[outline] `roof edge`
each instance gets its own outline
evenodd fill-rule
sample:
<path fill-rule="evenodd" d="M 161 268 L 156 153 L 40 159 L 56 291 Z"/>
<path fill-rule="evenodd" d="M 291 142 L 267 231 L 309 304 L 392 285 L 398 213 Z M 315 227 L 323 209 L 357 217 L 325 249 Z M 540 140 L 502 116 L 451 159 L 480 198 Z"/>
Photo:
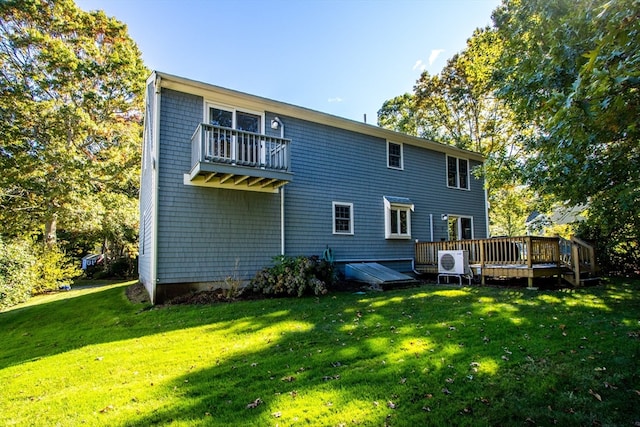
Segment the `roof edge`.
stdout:
<path fill-rule="evenodd" d="M 240 103 L 239 107 L 261 108 L 272 112 L 347 130 L 398 142 L 421 147 L 448 154 L 462 156 L 480 162 L 484 162 L 484 156 L 478 152 L 472 151 L 387 129 L 375 125 L 364 123 L 311 109 L 247 93 L 155 70 L 148 79 L 160 80 L 160 86 L 202 96 L 206 98 L 208 94 L 214 93 L 230 102 Z"/>

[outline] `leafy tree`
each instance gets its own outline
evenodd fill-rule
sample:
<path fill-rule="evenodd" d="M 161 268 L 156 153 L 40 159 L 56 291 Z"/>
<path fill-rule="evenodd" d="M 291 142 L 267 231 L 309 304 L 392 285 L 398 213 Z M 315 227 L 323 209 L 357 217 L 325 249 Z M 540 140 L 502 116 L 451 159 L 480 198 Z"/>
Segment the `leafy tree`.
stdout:
<path fill-rule="evenodd" d="M 527 234 L 526 223 L 527 218 L 531 213 L 531 207 L 528 202 L 535 199 L 528 187 L 524 186 L 504 185 L 492 193 L 489 199 L 490 205 L 490 228 L 493 235 L 500 236 L 522 236 Z"/>
<path fill-rule="evenodd" d="M 617 264 L 620 269 L 640 271 L 637 256 L 640 237 L 640 129 L 638 122 L 640 103 L 640 0 L 559 0 L 552 2 L 544 0 L 504 0 L 493 16 L 497 32 L 504 45 L 493 80 L 501 87 L 497 94 L 514 109 L 518 122 L 532 124 L 536 130 L 526 139 L 523 171 L 527 181 L 538 191 L 563 202 L 589 205 L 590 217 L 585 227 L 591 235 L 605 241 L 604 248 L 610 265 Z"/>
<path fill-rule="evenodd" d="M 495 97 L 492 77 L 502 48 L 498 35 L 492 28 L 477 29 L 467 43 L 466 49 L 449 60 L 441 73 L 433 76 L 426 72 L 422 74 L 414 87 L 414 93 L 401 95 L 384 103 L 378 114 L 378 122 L 380 126 L 482 153 L 487 158 L 483 170 L 478 172 L 484 173 L 490 201 L 491 233 L 499 235 L 524 234 L 524 221 L 531 209 L 531 199 L 518 200 L 514 206 L 516 192 L 520 196 L 531 195 L 526 191 L 516 191 L 520 184 L 518 172 L 520 165 L 519 157 L 523 140 L 532 130 L 528 124 L 521 125 L 514 120 L 514 114 L 505 102 Z M 516 219 L 523 221 L 517 226 Z"/>
<path fill-rule="evenodd" d="M 148 72 L 142 62 L 138 48 L 128 35 L 125 25 L 99 11 L 85 12 L 77 8 L 72 0 L 8 0 L 0 3 L 0 165 L 0 221 L 4 227 L 2 233 L 8 236 L 40 235 L 44 232 L 45 241 L 52 246 L 56 241 L 58 228 L 71 232 L 101 235 L 105 238 L 115 235 L 124 235 L 124 230 L 136 229 L 135 216 L 126 215 L 115 221 L 108 213 L 132 209 L 137 197 L 144 81 Z"/>

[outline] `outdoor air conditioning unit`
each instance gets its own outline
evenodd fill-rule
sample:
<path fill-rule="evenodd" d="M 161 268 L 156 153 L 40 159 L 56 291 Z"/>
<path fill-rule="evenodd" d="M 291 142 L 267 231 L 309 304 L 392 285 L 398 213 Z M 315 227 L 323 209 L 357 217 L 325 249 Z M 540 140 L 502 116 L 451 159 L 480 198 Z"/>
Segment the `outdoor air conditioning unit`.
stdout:
<path fill-rule="evenodd" d="M 469 256 L 468 251 L 462 250 L 438 250 L 438 274 L 465 275 L 470 274 L 469 261 Z"/>

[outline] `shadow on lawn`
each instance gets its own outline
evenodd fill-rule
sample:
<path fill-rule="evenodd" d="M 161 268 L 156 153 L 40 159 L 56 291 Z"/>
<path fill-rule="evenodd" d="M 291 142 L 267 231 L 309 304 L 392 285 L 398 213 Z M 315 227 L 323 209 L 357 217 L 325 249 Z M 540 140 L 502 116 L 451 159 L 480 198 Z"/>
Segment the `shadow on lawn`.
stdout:
<path fill-rule="evenodd" d="M 361 296 L 343 295 L 321 299 L 316 307 L 325 315 L 321 318 L 305 312 L 310 306 L 296 307 L 296 300 L 274 300 L 274 312 L 255 317 L 250 327 L 236 331 L 238 340 L 280 321 L 272 316 L 290 303 L 288 318 L 307 322 L 316 317 L 309 330 L 287 330 L 262 350 L 245 352 L 179 376 L 163 385 L 164 393 L 180 395 L 178 403 L 128 421 L 126 425 L 142 426 L 170 422 L 188 422 L 225 425 L 227 421 L 240 419 L 248 425 L 309 423 L 316 424 L 331 416 L 331 424 L 404 425 L 418 424 L 505 425 L 529 423 L 574 425 L 618 423 L 633 424 L 640 416 L 637 408 L 640 399 L 631 393 L 640 378 L 637 368 L 628 369 L 640 352 L 623 353 L 616 344 L 629 339 L 624 321 L 634 312 L 616 312 L 620 305 L 633 299 L 634 293 L 622 287 L 597 288 L 590 299 L 588 291 L 565 290 L 541 293 L 518 289 L 489 292 L 484 288 L 429 287 Z M 616 393 L 623 393 L 636 403 L 621 408 Z M 315 407 L 300 407 L 299 402 L 314 402 Z M 336 343 L 331 350 L 321 347 L 326 342 Z"/>
<path fill-rule="evenodd" d="M 203 359 L 203 366 L 156 385 L 159 395 L 175 396 L 167 401 L 175 403 L 129 420 L 123 425 L 144 426 L 175 421 L 226 425 L 226 420 L 243 420 L 247 424 L 317 422 L 324 417 L 351 424 L 353 421 L 371 425 L 456 424 L 520 425 L 529 418 L 539 424 L 632 424 L 640 419 L 640 398 L 628 392 L 638 388 L 639 374 L 633 358 L 639 357 L 636 292 L 628 284 L 575 290 L 532 292 L 524 289 L 460 288 L 454 286 L 430 286 L 367 295 L 341 294 L 315 299 L 279 299 L 204 306 L 173 306 L 145 311 L 145 305 L 129 304 L 122 286 L 0 314 L 0 342 L 13 344 L 0 349 L 0 369 L 90 345 L 161 334 L 179 329 L 208 326 L 204 333 L 214 333 L 224 328 L 240 342 L 268 328 L 282 327 L 281 331 L 257 351 L 241 351 L 221 360 Z M 628 405 L 618 405 L 617 393 L 626 393 Z M 291 321 L 309 326 L 299 329 L 285 327 Z M 628 351 L 628 339 L 636 339 L 634 350 Z M 305 408 L 307 401 L 317 406 Z"/>

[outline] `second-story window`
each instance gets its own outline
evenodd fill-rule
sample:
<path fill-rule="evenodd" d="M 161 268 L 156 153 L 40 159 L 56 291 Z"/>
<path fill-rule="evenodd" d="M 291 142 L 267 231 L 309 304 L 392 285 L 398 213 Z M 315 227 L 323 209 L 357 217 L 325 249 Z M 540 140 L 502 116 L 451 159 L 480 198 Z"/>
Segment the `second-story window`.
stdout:
<path fill-rule="evenodd" d="M 211 133 L 212 137 L 207 148 L 207 155 L 229 162 L 236 162 L 243 165 L 256 165 L 265 162 L 265 151 L 259 137 L 245 133 L 234 134 L 224 129 L 213 129 Z M 258 134 L 262 133 L 262 126 L 263 118 L 261 114 L 237 110 L 231 107 L 226 107 L 208 104 L 206 119 L 210 125 L 235 129 L 240 131 Z"/>
<path fill-rule="evenodd" d="M 261 132 L 261 126 L 262 118 L 260 115 L 241 111 L 210 106 L 209 109 L 209 124 L 217 126 L 232 128 L 248 132 L 259 133 Z"/>
<path fill-rule="evenodd" d="M 447 183 L 448 187 L 469 190 L 469 168 L 467 159 L 458 158 L 450 156 L 447 156 Z"/>
<path fill-rule="evenodd" d="M 209 110 L 209 123 L 216 126 L 220 126 L 224 127 L 233 128 L 233 111 L 222 110 L 222 109 L 211 107 Z"/>
<path fill-rule="evenodd" d="M 392 142 L 388 141 L 387 144 L 387 153 L 388 167 L 396 169 L 403 169 L 403 148 L 402 144 Z"/>

